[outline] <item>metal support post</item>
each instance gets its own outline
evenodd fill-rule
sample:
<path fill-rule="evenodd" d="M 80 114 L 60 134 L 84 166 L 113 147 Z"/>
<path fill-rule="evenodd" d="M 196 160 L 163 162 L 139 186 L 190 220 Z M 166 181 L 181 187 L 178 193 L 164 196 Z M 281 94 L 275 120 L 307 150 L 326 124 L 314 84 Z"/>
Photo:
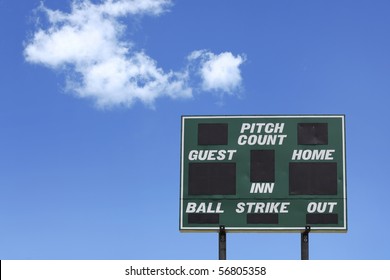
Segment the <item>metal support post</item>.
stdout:
<path fill-rule="evenodd" d="M 219 260 L 226 260 L 226 233 L 225 226 L 220 226 L 219 235 Z"/>
<path fill-rule="evenodd" d="M 305 231 L 301 233 L 301 260 L 308 260 L 309 258 L 309 233 L 311 229 L 310 226 L 306 226 L 305 229 Z"/>

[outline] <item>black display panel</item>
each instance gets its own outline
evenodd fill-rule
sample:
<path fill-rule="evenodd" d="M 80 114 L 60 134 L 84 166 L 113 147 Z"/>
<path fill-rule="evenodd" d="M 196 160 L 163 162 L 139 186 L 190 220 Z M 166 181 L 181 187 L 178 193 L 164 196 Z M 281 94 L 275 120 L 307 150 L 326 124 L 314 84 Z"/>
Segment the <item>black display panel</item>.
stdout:
<path fill-rule="evenodd" d="M 262 214 L 247 214 L 247 223 L 250 224 L 277 224 L 279 223 L 278 214 L 272 213 L 266 213 Z"/>
<path fill-rule="evenodd" d="M 298 144 L 301 145 L 327 145 L 328 143 L 328 124 L 326 123 L 298 123 Z"/>
<path fill-rule="evenodd" d="M 275 150 L 251 150 L 250 159 L 250 182 L 275 182 Z"/>
<path fill-rule="evenodd" d="M 188 189 L 188 195 L 236 195 L 236 163 L 190 163 L 189 166 Z"/>
<path fill-rule="evenodd" d="M 198 125 L 198 145 L 227 145 L 228 143 L 228 124 L 224 123 L 201 123 L 199 124 Z"/>
<path fill-rule="evenodd" d="M 289 164 L 289 195 L 337 195 L 337 163 L 333 162 L 293 162 Z"/>
<path fill-rule="evenodd" d="M 190 213 L 192 214 L 188 214 L 188 223 L 191 224 L 219 224 L 219 214 L 203 213 Z"/>
<path fill-rule="evenodd" d="M 312 214 L 306 214 L 306 220 L 307 224 L 337 224 L 338 222 L 338 215 L 336 214 L 324 214 L 314 213 Z"/>

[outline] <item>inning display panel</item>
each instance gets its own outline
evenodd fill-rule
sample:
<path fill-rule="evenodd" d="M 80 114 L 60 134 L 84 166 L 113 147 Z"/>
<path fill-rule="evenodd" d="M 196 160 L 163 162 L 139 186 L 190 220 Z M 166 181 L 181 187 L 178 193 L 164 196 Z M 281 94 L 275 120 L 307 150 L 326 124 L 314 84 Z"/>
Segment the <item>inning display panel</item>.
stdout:
<path fill-rule="evenodd" d="M 313 231 L 326 232 L 347 232 L 346 168 L 345 163 L 345 115 L 284 115 L 280 116 L 182 116 L 181 139 L 180 227 L 180 231 L 219 231 L 221 225 L 228 231 L 277 231 L 302 232 L 308 225 Z"/>

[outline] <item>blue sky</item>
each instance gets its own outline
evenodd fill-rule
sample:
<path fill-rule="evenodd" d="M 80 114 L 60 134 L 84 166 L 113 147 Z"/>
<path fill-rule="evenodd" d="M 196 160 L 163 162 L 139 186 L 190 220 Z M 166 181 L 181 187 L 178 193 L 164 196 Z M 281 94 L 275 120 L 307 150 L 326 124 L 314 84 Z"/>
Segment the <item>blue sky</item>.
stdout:
<path fill-rule="evenodd" d="M 221 1 L 192 0 L 160 1 L 82 1 L 72 8 L 72 1 L 22 1 L 0 0 L 0 238 L 0 259 L 218 259 L 217 233 L 179 233 L 180 143 L 180 119 L 182 115 L 311 114 L 346 114 L 348 217 L 348 233 L 316 233 L 310 235 L 310 259 L 390 259 L 388 205 L 389 189 L 388 185 L 390 132 L 388 111 L 390 87 L 390 3 L 386 1 Z M 300 259 L 300 235 L 296 233 L 228 233 L 227 255 L 229 259 Z"/>

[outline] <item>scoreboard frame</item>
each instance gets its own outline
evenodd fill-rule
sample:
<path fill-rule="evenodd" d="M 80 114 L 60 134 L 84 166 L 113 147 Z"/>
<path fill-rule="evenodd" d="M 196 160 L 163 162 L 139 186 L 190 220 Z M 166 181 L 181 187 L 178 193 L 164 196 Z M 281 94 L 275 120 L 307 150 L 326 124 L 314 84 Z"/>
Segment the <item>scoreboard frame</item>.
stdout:
<path fill-rule="evenodd" d="M 303 232 L 309 225 L 312 232 L 347 232 L 346 155 L 345 148 L 345 115 L 229 115 L 196 116 L 181 116 L 180 206 L 179 230 L 183 232 L 218 232 L 222 225 L 228 232 Z"/>

